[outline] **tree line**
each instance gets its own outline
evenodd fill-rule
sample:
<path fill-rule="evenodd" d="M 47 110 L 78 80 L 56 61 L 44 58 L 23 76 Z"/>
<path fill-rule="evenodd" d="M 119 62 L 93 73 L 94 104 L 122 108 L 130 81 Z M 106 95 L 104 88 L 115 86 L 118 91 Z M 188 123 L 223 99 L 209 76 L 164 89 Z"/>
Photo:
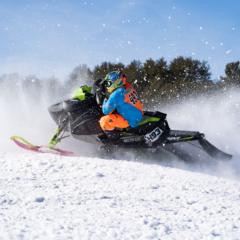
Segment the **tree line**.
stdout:
<path fill-rule="evenodd" d="M 220 77 L 218 81 L 211 80 L 210 65 L 205 61 L 201 61 L 187 57 L 179 56 L 168 63 L 163 57 L 157 60 L 149 59 L 143 62 L 134 59 L 130 64 L 104 62 L 96 66 L 91 70 L 87 65 L 82 64 L 74 68 L 64 83 L 54 77 L 50 77 L 46 79 L 41 79 L 33 75 L 28 76 L 23 78 L 17 74 L 2 75 L 0 78 L 0 92 L 9 87 L 16 95 L 19 88 L 35 99 L 41 95 L 48 96 L 52 101 L 69 96 L 72 91 L 77 87 L 86 84 L 92 85 L 94 81 L 100 78 L 104 78 L 108 72 L 116 70 L 121 70 L 128 76 L 128 80 L 134 85 L 144 103 L 147 104 L 158 101 L 162 103 L 181 101 L 193 96 L 204 95 L 234 87 L 240 87 L 240 61 L 228 63 L 225 67 L 225 75 Z"/>

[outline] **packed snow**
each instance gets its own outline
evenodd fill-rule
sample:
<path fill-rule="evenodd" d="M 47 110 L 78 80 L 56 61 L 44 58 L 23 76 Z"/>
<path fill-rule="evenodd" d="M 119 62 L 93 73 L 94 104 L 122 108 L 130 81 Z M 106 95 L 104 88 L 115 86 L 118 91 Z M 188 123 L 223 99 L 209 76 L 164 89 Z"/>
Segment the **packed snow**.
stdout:
<path fill-rule="evenodd" d="M 120 160 L 111 160 L 83 157 L 75 158 L 50 155 L 26 153 L 5 153 L 0 156 L 0 173 L 1 177 L 0 188 L 0 239 L 197 239 L 239 239 L 240 233 L 240 182 L 228 180 L 198 173 L 192 173 L 187 171 L 150 164 Z"/>

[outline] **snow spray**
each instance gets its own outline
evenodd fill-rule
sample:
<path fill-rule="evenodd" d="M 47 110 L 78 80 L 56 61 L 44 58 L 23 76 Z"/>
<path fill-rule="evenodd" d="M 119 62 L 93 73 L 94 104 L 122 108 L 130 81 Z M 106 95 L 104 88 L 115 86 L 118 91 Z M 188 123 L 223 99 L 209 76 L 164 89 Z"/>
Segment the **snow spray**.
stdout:
<path fill-rule="evenodd" d="M 16 149 L 12 144 L 9 139 L 10 136 L 16 134 L 21 135 L 39 142 L 46 140 L 50 133 L 51 133 L 50 129 L 53 127 L 53 123 L 49 119 L 47 109 L 47 105 L 49 101 L 49 97 L 43 93 L 35 92 L 23 88 L 22 82 L 21 78 L 16 79 L 15 77 L 12 79 L 7 79 L 2 86 L 0 90 L 0 107 L 1 111 L 0 126 L 0 151 L 10 151 Z"/>
<path fill-rule="evenodd" d="M 240 93 L 233 89 L 206 97 L 199 97 L 176 104 L 171 105 L 158 110 L 168 113 L 168 121 L 171 128 L 174 129 L 198 131 L 204 133 L 207 139 L 217 147 L 222 150 L 233 155 L 233 159 L 230 161 L 219 161 L 209 168 L 209 162 L 203 166 L 201 164 L 201 171 L 216 175 L 236 178 L 240 169 L 240 146 L 239 148 L 240 141 Z M 195 165 L 199 169 L 199 166 Z"/>
<path fill-rule="evenodd" d="M 52 104 L 70 97 L 71 92 L 66 91 L 65 97 L 60 95 L 54 98 L 48 88 L 49 86 L 46 80 L 41 80 L 41 87 L 39 90 L 36 88 L 32 88 L 28 86 L 24 86 L 24 81 L 19 75 L 10 75 L 1 83 L 0 94 L 0 107 L 1 111 L 0 120 L 0 152 L 13 151 L 23 151 L 17 148 L 10 140 L 11 135 L 20 135 L 32 142 L 33 144 L 46 145 L 54 133 L 57 126 L 48 113 L 48 107 Z M 68 139 L 59 144 L 70 150 L 75 150 L 81 153 L 85 152 L 89 153 L 89 144 L 82 143 L 73 139 Z"/>

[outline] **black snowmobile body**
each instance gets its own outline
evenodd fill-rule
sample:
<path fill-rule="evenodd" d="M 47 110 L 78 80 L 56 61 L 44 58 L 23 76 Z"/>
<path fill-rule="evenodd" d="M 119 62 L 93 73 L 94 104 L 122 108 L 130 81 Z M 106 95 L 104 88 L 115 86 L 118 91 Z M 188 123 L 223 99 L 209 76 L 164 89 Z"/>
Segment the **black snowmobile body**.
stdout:
<path fill-rule="evenodd" d="M 212 157 L 222 159 L 231 159 L 232 156 L 218 149 L 206 140 L 203 133 L 192 131 L 187 131 L 171 130 L 166 119 L 167 114 L 159 112 L 144 112 L 144 116 L 139 126 L 135 128 L 131 128 L 114 130 L 114 138 L 110 137 L 100 128 L 99 121 L 103 115 L 94 95 L 90 95 L 83 101 L 71 99 L 55 104 L 49 107 L 50 114 L 60 129 L 71 134 L 75 138 L 87 142 L 95 143 L 99 142 L 105 145 L 114 145 L 122 147 L 126 147 L 159 149 L 163 149 L 179 156 L 184 159 L 184 158 L 174 146 L 175 143 L 188 142 L 197 141 L 205 152 Z"/>

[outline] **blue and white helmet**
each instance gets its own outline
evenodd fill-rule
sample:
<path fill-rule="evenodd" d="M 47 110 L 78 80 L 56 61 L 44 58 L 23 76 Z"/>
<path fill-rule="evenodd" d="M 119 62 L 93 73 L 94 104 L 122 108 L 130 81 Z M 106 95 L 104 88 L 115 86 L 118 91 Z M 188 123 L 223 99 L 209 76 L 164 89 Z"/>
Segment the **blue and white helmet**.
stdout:
<path fill-rule="evenodd" d="M 105 78 L 105 85 L 108 93 L 111 93 L 118 88 L 124 86 L 126 83 L 126 75 L 119 71 L 113 71 L 109 73 L 108 73 Z"/>

